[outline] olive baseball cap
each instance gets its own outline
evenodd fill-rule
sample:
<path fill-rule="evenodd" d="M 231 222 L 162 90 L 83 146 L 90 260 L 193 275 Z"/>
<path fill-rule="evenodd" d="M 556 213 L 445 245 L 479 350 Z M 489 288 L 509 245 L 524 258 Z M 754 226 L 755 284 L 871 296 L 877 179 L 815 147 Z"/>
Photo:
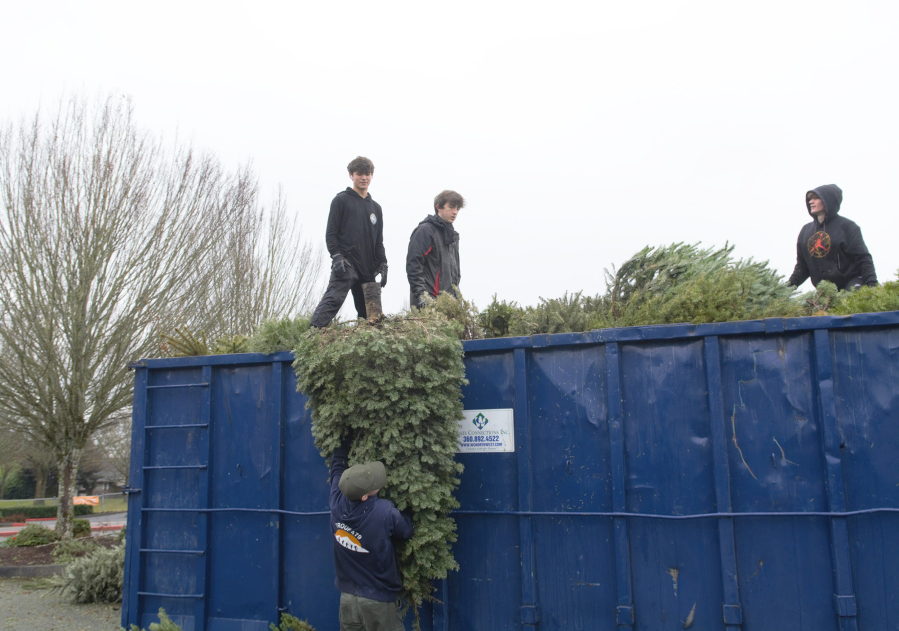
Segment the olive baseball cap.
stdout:
<path fill-rule="evenodd" d="M 386 483 L 386 471 L 385 466 L 380 460 L 367 463 L 355 465 L 344 471 L 339 481 L 339 488 L 350 500 L 357 501 L 373 491 L 381 489 Z"/>

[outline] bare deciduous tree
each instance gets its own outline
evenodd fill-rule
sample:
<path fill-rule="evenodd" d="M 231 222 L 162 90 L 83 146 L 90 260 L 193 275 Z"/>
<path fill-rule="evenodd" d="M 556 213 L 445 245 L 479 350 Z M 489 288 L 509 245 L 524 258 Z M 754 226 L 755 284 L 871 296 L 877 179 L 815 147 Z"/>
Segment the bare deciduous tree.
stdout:
<path fill-rule="evenodd" d="M 317 279 L 321 276 L 321 251 L 302 241 L 297 219 L 289 217 L 286 203 L 280 188 L 269 209 L 259 203 L 258 183 L 249 168 L 238 173 L 229 192 L 234 218 L 226 228 L 226 237 L 215 245 L 211 281 L 195 284 L 206 291 L 197 297 L 204 303 L 199 310 L 188 315 L 185 324 L 192 330 L 204 330 L 208 339 L 251 334 L 255 326 L 270 318 L 296 315 L 311 311 L 318 297 Z"/>
<path fill-rule="evenodd" d="M 96 436 L 97 443 L 102 448 L 105 455 L 106 465 L 116 481 L 121 482 L 127 485 L 130 474 L 131 418 L 129 409 L 128 413 L 124 413 L 119 416 L 119 422 L 112 425 L 107 429 Z"/>
<path fill-rule="evenodd" d="M 58 530 L 63 537 L 71 536 L 72 497 L 80 455 L 91 436 L 116 422 L 116 414 L 131 405 L 132 381 L 126 365 L 140 357 L 156 354 L 158 330 L 202 306 L 203 291 L 217 267 L 213 259 L 237 214 L 233 202 L 239 177 L 229 177 L 212 156 L 198 156 L 190 149 L 163 150 L 161 142 L 136 128 L 129 100 L 110 98 L 92 109 L 78 97 L 61 106 L 51 121 L 40 116 L 0 131 L 0 272 L 0 411 L 21 431 L 54 450 L 60 476 Z"/>
<path fill-rule="evenodd" d="M 0 428 L 0 499 L 2 499 L 5 493 L 7 483 L 11 474 L 20 468 L 23 455 L 23 439 L 11 430 Z"/>
<path fill-rule="evenodd" d="M 35 484 L 33 498 L 38 499 L 47 498 L 47 491 L 51 476 L 55 473 L 56 457 L 53 450 L 45 444 L 36 440 L 27 434 L 19 433 L 25 438 L 23 449 L 23 470 L 29 470 L 33 473 Z"/>

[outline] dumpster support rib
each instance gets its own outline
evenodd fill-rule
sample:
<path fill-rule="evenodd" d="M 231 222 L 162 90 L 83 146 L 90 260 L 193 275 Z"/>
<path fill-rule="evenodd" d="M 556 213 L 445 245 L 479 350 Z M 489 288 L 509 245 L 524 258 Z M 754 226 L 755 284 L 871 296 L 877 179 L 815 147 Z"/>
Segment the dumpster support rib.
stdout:
<path fill-rule="evenodd" d="M 622 513 L 626 512 L 626 477 L 624 453 L 624 438 L 618 342 L 613 342 L 606 345 L 606 376 L 608 403 L 608 419 L 609 425 L 613 508 L 615 512 Z M 623 517 L 613 517 L 614 530 L 617 594 L 616 623 L 619 629 L 632 629 L 635 622 L 635 610 L 632 597 L 632 590 L 627 519 Z"/>
<path fill-rule="evenodd" d="M 830 512 L 842 512 L 846 510 L 839 429 L 836 411 L 830 340 L 830 332 L 825 329 L 814 330 L 815 362 L 819 401 L 819 412 L 823 438 L 826 472 L 827 507 Z M 857 631 L 857 607 L 852 578 L 848 526 L 848 520 L 844 517 L 830 517 L 832 561 L 836 591 L 834 595 L 834 608 L 840 623 L 840 631 Z"/>
<path fill-rule="evenodd" d="M 719 341 L 718 336 L 710 336 L 705 339 L 704 347 L 713 453 L 713 467 L 717 512 L 732 512 L 726 433 L 726 419 L 724 410 Z M 733 520 L 728 518 L 720 518 L 717 523 L 719 542 L 723 603 L 723 618 L 726 631 L 739 631 L 742 624 L 742 615 L 739 597 Z"/>
<path fill-rule="evenodd" d="M 514 351 L 514 375 L 515 381 L 514 400 L 515 437 L 518 468 L 518 493 L 520 510 L 529 511 L 533 510 L 530 437 L 531 433 L 529 417 L 527 366 L 527 357 L 525 349 L 517 347 Z M 537 603 L 537 580 L 535 568 L 535 555 L 532 516 L 519 516 L 521 564 L 521 626 L 527 631 L 535 631 L 539 620 L 539 609 Z"/>

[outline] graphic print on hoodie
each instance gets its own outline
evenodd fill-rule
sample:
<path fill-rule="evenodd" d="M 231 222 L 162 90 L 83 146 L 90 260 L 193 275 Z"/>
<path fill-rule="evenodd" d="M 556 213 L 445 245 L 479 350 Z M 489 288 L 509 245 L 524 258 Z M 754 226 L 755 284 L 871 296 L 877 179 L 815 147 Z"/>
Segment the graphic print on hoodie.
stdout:
<path fill-rule="evenodd" d="M 799 287 L 809 277 L 815 287 L 823 279 L 831 282 L 841 289 L 847 289 L 857 283 L 875 286 L 877 281 L 872 258 L 866 246 L 859 227 L 852 221 L 839 215 L 843 192 L 838 186 L 831 184 L 818 187 L 812 190 L 823 202 L 825 207 L 825 218 L 821 224 L 812 214 L 806 194 L 806 207 L 813 221 L 802 228 L 797 241 L 797 262 L 788 284 Z"/>

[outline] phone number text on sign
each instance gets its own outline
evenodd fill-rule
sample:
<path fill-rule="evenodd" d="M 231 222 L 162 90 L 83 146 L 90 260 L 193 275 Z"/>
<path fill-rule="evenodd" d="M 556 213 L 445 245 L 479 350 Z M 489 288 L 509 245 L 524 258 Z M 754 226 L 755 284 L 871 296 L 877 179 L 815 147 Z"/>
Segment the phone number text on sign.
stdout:
<path fill-rule="evenodd" d="M 491 453 L 514 452 L 514 422 L 512 409 L 490 409 L 488 410 L 465 410 L 463 419 L 459 421 L 459 453 Z"/>

